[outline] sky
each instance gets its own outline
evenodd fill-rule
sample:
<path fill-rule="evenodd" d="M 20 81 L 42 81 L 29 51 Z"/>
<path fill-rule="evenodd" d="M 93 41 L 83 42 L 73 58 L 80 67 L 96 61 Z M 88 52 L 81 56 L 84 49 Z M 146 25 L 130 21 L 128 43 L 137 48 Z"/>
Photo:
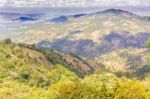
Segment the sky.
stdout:
<path fill-rule="evenodd" d="M 49 12 L 53 14 L 66 13 L 84 13 L 88 13 L 105 10 L 105 9 L 109 9 L 114 8 L 121 9 L 133 12 L 134 13 L 143 16 L 150 16 L 150 0 L 0 0 L 0 12 L 15 12 L 30 13 Z M 61 9 L 64 7 L 66 9 Z M 69 6 L 69 10 L 68 8 Z M 58 8 L 60 9 L 57 9 Z"/>
<path fill-rule="evenodd" d="M 104 6 L 137 6 L 141 7 L 150 6 L 150 0 L 0 0 L 0 7 L 92 7 L 99 6 L 97 7 Z"/>

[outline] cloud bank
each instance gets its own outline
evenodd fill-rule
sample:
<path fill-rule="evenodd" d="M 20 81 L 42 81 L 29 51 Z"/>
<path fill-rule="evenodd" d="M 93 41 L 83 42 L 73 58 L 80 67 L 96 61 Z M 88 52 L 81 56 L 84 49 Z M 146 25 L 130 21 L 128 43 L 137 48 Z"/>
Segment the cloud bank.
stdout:
<path fill-rule="evenodd" d="M 0 0 L 0 7 L 90 7 L 99 6 L 97 7 L 104 6 L 139 6 L 141 7 L 150 6 L 150 0 Z"/>

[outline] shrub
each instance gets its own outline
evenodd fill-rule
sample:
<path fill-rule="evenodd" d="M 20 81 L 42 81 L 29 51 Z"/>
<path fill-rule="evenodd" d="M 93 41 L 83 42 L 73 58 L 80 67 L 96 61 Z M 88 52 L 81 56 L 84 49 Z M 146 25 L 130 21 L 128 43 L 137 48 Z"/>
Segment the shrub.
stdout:
<path fill-rule="evenodd" d="M 29 80 L 30 76 L 30 73 L 27 71 L 25 71 L 20 74 L 21 78 L 23 78 L 25 80 Z"/>
<path fill-rule="evenodd" d="M 11 39 L 8 38 L 3 41 L 7 44 L 11 44 Z"/>
<path fill-rule="evenodd" d="M 117 91 L 114 99 L 145 99 L 145 91 L 143 86 L 137 81 L 131 80 L 133 81 L 128 81 L 125 83 L 121 85 L 121 86 Z"/>

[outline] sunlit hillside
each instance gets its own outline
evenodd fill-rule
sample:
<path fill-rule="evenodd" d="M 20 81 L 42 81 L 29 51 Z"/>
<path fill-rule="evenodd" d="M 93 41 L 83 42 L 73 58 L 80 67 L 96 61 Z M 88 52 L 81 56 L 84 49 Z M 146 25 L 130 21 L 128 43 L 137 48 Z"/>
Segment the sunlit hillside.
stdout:
<path fill-rule="evenodd" d="M 64 13 L 59 13 L 61 12 L 60 8 L 51 12 L 44 11 L 34 12 L 30 11 L 24 12 L 19 12 L 21 11 L 25 11 L 25 9 L 19 10 L 11 13 L 12 12 L 0 12 L 0 99 L 150 99 L 150 17 L 137 15 L 129 11 L 117 9 L 109 9 L 107 10 L 89 13 L 69 14 L 72 10 L 70 9 L 65 10 Z M 50 14 L 55 13 L 54 16 Z M 11 4 L 16 4 L 12 2 Z"/>
<path fill-rule="evenodd" d="M 80 77 L 74 70 L 70 70 L 70 68 L 65 66 L 65 64 L 63 63 L 58 62 L 59 64 L 55 63 L 59 56 L 55 56 L 53 59 L 49 59 L 46 55 L 44 51 L 45 50 L 36 51 L 40 49 L 38 49 L 30 46 L 26 47 L 20 47 L 24 45 L 20 45 L 14 44 L 8 39 L 0 42 L 0 75 L 0 98 L 3 99 L 15 99 L 13 98 L 20 99 L 56 99 L 77 99 L 81 98 L 86 99 L 100 99 L 100 98 L 104 99 L 108 98 L 113 99 L 111 98 L 118 99 L 127 98 L 132 99 L 136 97 L 136 99 L 149 99 L 150 94 L 149 79 L 150 76 L 147 73 L 147 76 L 142 80 L 129 80 L 128 78 L 122 77 L 118 77 L 114 74 L 110 73 L 107 71 L 94 71 L 93 74 L 85 74 L 85 76 L 84 77 Z M 81 66 L 84 64 L 80 64 L 77 66 Z M 29 49 L 29 47 L 32 48 L 32 49 Z M 133 93 L 128 93 L 128 92 L 132 92 Z M 69 56 L 72 57 L 73 59 L 73 56 Z M 61 61 L 60 58 L 59 61 Z"/>

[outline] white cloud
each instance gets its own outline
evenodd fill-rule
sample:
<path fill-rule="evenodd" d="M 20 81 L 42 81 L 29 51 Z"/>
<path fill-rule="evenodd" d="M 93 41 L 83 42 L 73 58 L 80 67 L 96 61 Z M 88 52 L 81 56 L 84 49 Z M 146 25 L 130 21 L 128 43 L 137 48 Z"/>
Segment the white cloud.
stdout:
<path fill-rule="evenodd" d="M 150 0 L 0 0 L 0 6 L 3 7 L 8 7 L 6 6 L 13 7 L 82 7 L 89 6 L 87 7 L 92 6 L 150 6 Z"/>

